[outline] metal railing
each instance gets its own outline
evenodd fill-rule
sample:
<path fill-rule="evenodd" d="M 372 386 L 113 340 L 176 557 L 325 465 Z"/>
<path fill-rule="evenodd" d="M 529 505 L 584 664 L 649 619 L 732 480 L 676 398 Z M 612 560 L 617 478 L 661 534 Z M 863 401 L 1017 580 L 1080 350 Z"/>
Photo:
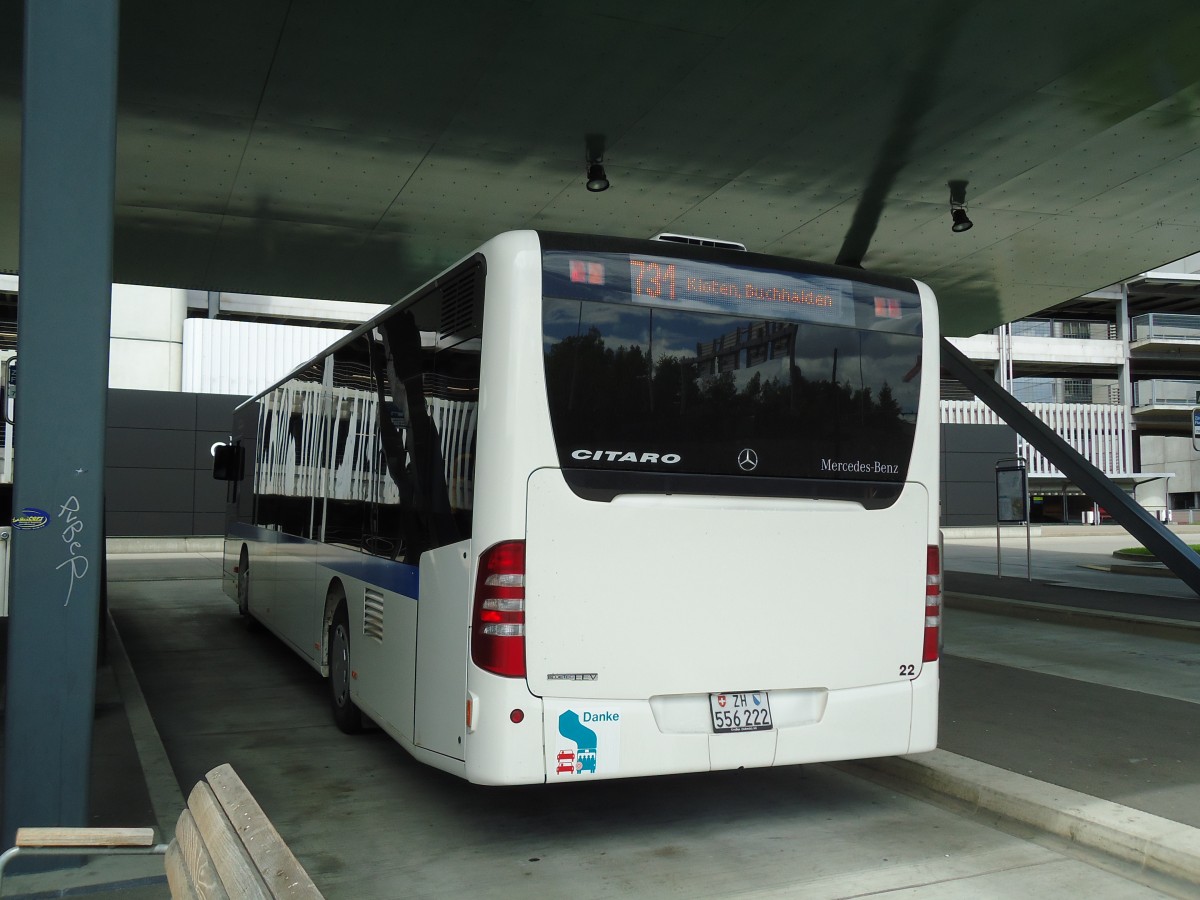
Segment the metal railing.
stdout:
<path fill-rule="evenodd" d="M 1016 337 L 1035 337 L 1098 340 L 1117 340 L 1116 324 L 1105 321 L 1094 321 L 1050 319 L 1023 319 L 1010 324 L 1012 335 Z"/>
<path fill-rule="evenodd" d="M 1131 318 L 1133 342 L 1156 340 L 1178 342 L 1200 342 L 1200 315 L 1171 314 L 1167 313 L 1150 313 Z"/>
<path fill-rule="evenodd" d="M 1108 476 L 1127 474 L 1132 471 L 1130 456 L 1130 413 L 1125 407 L 1111 405 L 1028 403 L 1027 407 L 1077 451 Z M 997 413 L 980 401 L 941 401 L 941 423 L 946 424 L 971 424 L 1004 425 Z M 1060 476 L 1061 472 L 1047 461 L 1033 446 L 1018 436 L 1017 442 L 1018 454 L 1027 461 L 1030 476 Z"/>
<path fill-rule="evenodd" d="M 1121 403 L 1119 382 L 1111 379 L 1019 376 L 1013 379 L 1009 391 L 1024 404 L 1049 403 L 1117 405 Z"/>
<path fill-rule="evenodd" d="M 1182 380 L 1150 379 L 1133 382 L 1133 409 L 1157 406 L 1172 406 L 1187 408 L 1200 405 L 1200 380 Z"/>

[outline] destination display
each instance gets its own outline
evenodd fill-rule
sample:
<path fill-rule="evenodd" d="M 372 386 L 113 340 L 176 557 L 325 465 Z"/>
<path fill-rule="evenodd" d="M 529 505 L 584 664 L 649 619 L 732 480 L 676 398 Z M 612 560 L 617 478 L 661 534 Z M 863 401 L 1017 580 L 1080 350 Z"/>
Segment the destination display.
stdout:
<path fill-rule="evenodd" d="M 648 257 L 629 256 L 630 292 L 635 300 L 642 298 L 713 305 L 732 311 L 746 312 L 743 302 L 754 304 L 790 304 L 789 315 L 796 308 L 803 310 L 803 317 L 828 321 L 845 320 L 844 312 L 852 312 L 846 300 L 844 287 L 829 279 L 808 278 L 785 273 Z"/>
<path fill-rule="evenodd" d="M 649 255 L 577 253 L 550 251 L 544 253 L 544 293 L 548 296 L 620 302 L 739 315 L 759 316 L 853 326 L 856 318 L 854 282 L 808 274 Z M 897 299 L 889 298 L 883 306 L 886 316 L 897 318 L 901 308 Z"/>

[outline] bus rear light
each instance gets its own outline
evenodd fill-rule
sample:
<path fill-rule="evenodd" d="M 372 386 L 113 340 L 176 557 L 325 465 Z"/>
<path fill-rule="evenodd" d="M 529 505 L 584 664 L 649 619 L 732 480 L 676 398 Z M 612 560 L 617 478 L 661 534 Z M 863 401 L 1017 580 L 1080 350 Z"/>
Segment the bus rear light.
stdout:
<path fill-rule="evenodd" d="M 484 670 L 508 677 L 524 677 L 526 673 L 525 650 L 525 545 L 522 540 L 496 544 L 482 554 L 479 563 L 472 621 L 471 653 L 473 662 Z"/>
<path fill-rule="evenodd" d="M 936 661 L 939 657 L 940 633 L 942 606 L 942 577 L 939 546 L 932 545 L 927 547 L 927 571 L 926 575 L 923 662 Z"/>
<path fill-rule="evenodd" d="M 482 626 L 482 633 L 485 635 L 501 637 L 524 637 L 524 625 L 519 623 L 490 623 Z"/>
<path fill-rule="evenodd" d="M 519 709 L 513 709 L 510 713 L 510 721 L 514 724 L 520 724 L 523 720 L 525 716 L 523 710 Z"/>
<path fill-rule="evenodd" d="M 499 616 L 506 612 L 522 611 L 524 607 L 524 598 L 514 598 L 486 597 L 483 602 L 483 609 L 486 621 L 499 621 Z M 520 587 L 523 589 L 523 582 Z"/>

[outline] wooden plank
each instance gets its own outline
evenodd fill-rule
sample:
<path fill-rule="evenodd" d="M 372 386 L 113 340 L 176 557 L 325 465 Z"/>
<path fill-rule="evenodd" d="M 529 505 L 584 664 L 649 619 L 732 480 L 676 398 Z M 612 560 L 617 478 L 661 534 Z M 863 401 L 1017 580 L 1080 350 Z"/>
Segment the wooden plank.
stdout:
<path fill-rule="evenodd" d="M 240 838 L 208 784 L 201 782 L 194 787 L 187 803 L 224 888 L 230 896 L 245 900 L 270 900 L 271 895 Z"/>
<path fill-rule="evenodd" d="M 144 847 L 149 848 L 154 846 L 154 829 L 149 827 L 130 828 L 116 827 L 97 828 L 89 827 L 21 827 L 16 832 L 16 847 L 127 847 L 131 848 Z"/>
<path fill-rule="evenodd" d="M 172 841 L 168 847 L 165 858 L 165 869 L 172 900 L 199 900 L 196 891 L 179 846 L 176 841 Z"/>
<path fill-rule="evenodd" d="M 203 900 L 229 900 L 229 895 L 223 886 L 219 875 L 190 810 L 186 808 L 181 814 L 176 826 L 176 834 L 173 846 L 177 844 L 197 897 Z"/>
<path fill-rule="evenodd" d="M 310 900 L 324 900 L 322 895 L 231 766 L 225 764 L 210 771 L 206 777 L 225 813 L 236 829 L 273 895 L 282 898 L 306 898 Z"/>

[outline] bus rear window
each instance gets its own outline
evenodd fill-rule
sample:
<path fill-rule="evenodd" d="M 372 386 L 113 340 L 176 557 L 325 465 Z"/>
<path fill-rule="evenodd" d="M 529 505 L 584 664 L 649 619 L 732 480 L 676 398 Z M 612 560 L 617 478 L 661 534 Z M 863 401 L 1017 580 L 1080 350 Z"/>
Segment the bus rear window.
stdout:
<path fill-rule="evenodd" d="M 776 315 L 745 315 L 748 306 L 678 306 L 665 299 L 632 301 L 619 292 L 581 297 L 547 295 L 543 302 L 543 344 L 549 405 L 560 465 L 566 470 L 670 476 L 719 476 L 724 485 L 703 490 L 772 493 L 749 485 L 795 479 L 900 485 L 907 475 L 919 398 L 921 341 L 917 295 L 868 289 L 859 295 L 857 283 L 845 282 L 844 307 L 832 322 L 782 303 L 764 304 L 763 311 Z M 656 478 L 657 490 L 667 490 L 669 483 Z M 555 279 L 547 278 L 547 293 L 555 289 Z"/>

